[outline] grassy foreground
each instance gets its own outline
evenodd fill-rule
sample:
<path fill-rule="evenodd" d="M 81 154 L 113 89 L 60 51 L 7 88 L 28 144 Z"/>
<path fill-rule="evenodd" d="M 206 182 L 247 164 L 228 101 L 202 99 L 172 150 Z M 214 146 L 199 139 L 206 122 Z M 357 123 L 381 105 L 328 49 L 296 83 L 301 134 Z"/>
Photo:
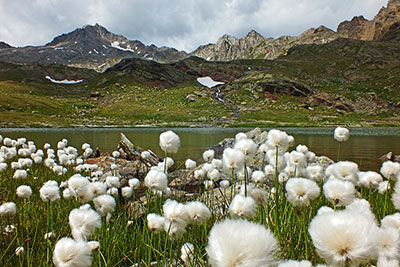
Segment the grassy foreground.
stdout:
<path fill-rule="evenodd" d="M 172 239 L 166 232 L 153 233 L 147 226 L 146 216 L 150 213 L 163 214 L 163 204 L 169 198 L 184 203 L 188 201 L 173 188 L 170 196 L 146 193 L 148 202 L 138 201 L 137 193 L 128 199 L 116 195 L 116 208 L 109 220 L 103 217 L 101 227 L 92 234 L 90 240 L 100 241 L 100 248 L 93 253 L 93 266 L 148 266 L 156 262 L 160 266 L 185 266 L 180 259 L 182 245 L 187 242 L 194 244 L 194 257 L 192 263 L 186 263 L 186 266 L 208 266 L 206 249 L 210 229 L 217 222 L 234 215 L 229 214 L 227 203 L 232 200 L 231 190 L 236 191 L 233 187 L 223 192 L 219 189 L 207 191 L 201 186 L 190 200 L 201 200 L 210 208 L 211 216 L 204 223 L 188 225 L 184 234 Z M 0 173 L 0 205 L 6 202 L 16 202 L 17 210 L 15 215 L 0 217 L 0 229 L 2 233 L 0 240 L 0 266 L 52 266 L 52 258 L 55 245 L 60 238 L 72 236 L 68 220 L 69 213 L 83 204 L 74 199 L 68 200 L 61 198 L 55 202 L 41 200 L 39 190 L 47 180 L 56 180 L 59 185 L 70 178 L 76 172 L 73 166 L 66 166 L 66 173 L 59 175 L 42 163 L 34 164 L 27 169 L 29 175 L 24 179 L 13 179 L 14 170 L 10 167 Z M 315 217 L 319 208 L 326 205 L 336 210 L 344 209 L 329 202 L 322 193 L 307 206 L 295 207 L 289 202 L 285 188 L 285 183 L 280 183 L 278 179 L 279 174 L 276 168 L 275 177 L 255 186 L 266 190 L 265 200 L 257 206 L 256 215 L 250 220 L 269 228 L 274 234 L 278 242 L 279 249 L 277 259 L 310 260 L 314 265 L 325 262 L 317 253 L 307 230 L 311 220 Z M 387 215 L 394 213 L 395 209 L 390 199 L 393 190 L 382 194 L 376 189 L 357 186 L 355 196 L 368 200 L 378 222 Z M 25 200 L 16 196 L 16 190 L 19 185 L 30 185 L 34 194 Z M 215 203 L 217 192 L 225 194 L 225 201 Z M 24 246 L 24 253 L 16 255 L 15 248 Z M 18 156 L 6 161 L 9 167 L 12 163 L 18 161 Z M 46 239 L 44 234 L 53 232 L 52 237 Z M 271 186 L 276 187 L 275 194 L 270 194 Z M 12 231 L 5 229 L 10 225 L 16 226 Z M 230 179 L 229 174 L 223 174 L 223 179 Z M 138 206 L 143 213 L 133 212 Z M 322 190 L 323 181 L 318 183 Z M 81 174 L 89 176 L 89 171 Z M 92 202 L 87 202 L 93 206 Z"/>

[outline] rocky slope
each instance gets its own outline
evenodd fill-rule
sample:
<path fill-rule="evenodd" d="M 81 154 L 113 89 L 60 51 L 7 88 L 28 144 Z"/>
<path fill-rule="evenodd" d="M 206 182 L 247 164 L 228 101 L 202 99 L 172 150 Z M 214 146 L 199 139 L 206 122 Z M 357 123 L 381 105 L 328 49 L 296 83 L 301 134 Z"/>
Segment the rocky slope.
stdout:
<path fill-rule="evenodd" d="M 4 42 L 0 41 L 0 49 L 7 48 L 11 48 L 13 47 L 8 44 Z"/>
<path fill-rule="evenodd" d="M 330 42 L 339 38 L 345 38 L 361 40 L 388 40 L 388 34 L 395 30 L 393 25 L 400 22 L 400 0 L 389 0 L 387 7 L 382 7 L 376 16 L 370 21 L 366 20 L 363 16 L 354 17 L 351 21 L 346 21 L 339 24 L 336 32 L 323 26 L 309 29 L 298 36 L 284 36 L 277 38 L 266 38 L 254 31 L 249 32 L 244 38 L 238 39 L 232 36 L 226 35 L 222 36 L 215 44 L 202 45 L 190 54 L 209 60 L 226 61 L 245 58 L 252 59 L 274 59 L 282 55 L 285 55 L 290 48 L 302 44 L 322 44 Z"/>
<path fill-rule="evenodd" d="M 94 27 L 89 25 L 66 34 L 62 34 L 49 43 L 43 46 L 33 46 L 18 48 L 5 47 L 0 50 L 0 60 L 8 62 L 30 64 L 34 63 L 47 64 L 58 64 L 89 68 L 99 70 L 103 70 L 124 58 L 138 58 L 163 62 L 170 62 L 182 59 L 187 56 L 185 52 L 181 52 L 171 48 L 163 47 L 159 48 L 153 45 L 147 46 L 139 41 L 132 41 L 120 35 L 114 34 L 110 32 L 100 25 L 96 24 Z"/>

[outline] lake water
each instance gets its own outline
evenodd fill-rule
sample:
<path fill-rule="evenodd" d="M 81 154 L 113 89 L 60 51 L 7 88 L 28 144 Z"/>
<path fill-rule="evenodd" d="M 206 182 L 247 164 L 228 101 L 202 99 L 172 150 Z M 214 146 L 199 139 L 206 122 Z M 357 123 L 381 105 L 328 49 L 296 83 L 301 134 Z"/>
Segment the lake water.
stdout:
<path fill-rule="evenodd" d="M 120 139 L 120 133 L 123 133 L 136 145 L 146 149 L 150 149 L 159 155 L 163 155 L 158 145 L 160 133 L 169 129 L 163 128 L 65 128 L 50 129 L 42 128 L 38 129 L 26 128 L 10 129 L 0 128 L 0 134 L 4 137 L 9 137 L 15 139 L 20 137 L 24 137 L 35 142 L 38 147 L 42 147 L 44 143 L 49 142 L 54 148 L 58 141 L 64 138 L 69 139 L 69 144 L 78 148 L 85 142 L 91 144 L 93 148 L 97 147 L 103 152 L 111 152 L 116 149 Z M 373 170 L 378 171 L 381 164 L 378 157 L 391 151 L 396 154 L 400 154 L 400 128 L 378 128 L 374 129 L 359 128 L 351 130 L 351 138 L 347 142 L 342 143 L 341 154 L 341 160 L 348 160 L 353 161 L 359 164 L 361 170 Z M 236 133 L 249 131 L 251 128 L 170 128 L 180 136 L 182 145 L 178 153 L 171 156 L 177 161 L 181 161 L 187 158 L 191 158 L 197 161 L 202 158 L 202 152 L 227 137 L 234 137 Z M 333 128 L 280 128 L 295 137 L 295 144 L 303 144 L 308 146 L 310 150 L 319 155 L 325 155 L 335 160 L 337 157 L 338 142 L 333 139 Z"/>

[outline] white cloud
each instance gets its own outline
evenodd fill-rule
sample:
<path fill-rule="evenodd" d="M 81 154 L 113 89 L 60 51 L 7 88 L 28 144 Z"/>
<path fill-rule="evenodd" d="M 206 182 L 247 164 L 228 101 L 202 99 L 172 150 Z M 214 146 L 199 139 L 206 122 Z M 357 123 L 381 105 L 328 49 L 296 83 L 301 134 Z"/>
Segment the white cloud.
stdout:
<path fill-rule="evenodd" d="M 56 36 L 73 30 L 84 25 L 98 23 L 112 32 L 124 35 L 128 38 L 139 40 L 147 44 L 165 45 L 188 51 L 192 51 L 200 45 L 214 42 L 225 33 L 238 37 L 242 37 L 253 28 L 267 37 L 277 37 L 283 35 L 297 35 L 311 27 L 316 27 L 324 25 L 334 30 L 341 21 L 348 20 L 357 15 L 362 15 L 371 20 L 381 7 L 386 4 L 388 0 L 253 0 L 201 0 L 134 0 L 130 1 L 119 0 L 14 0 L 0 2 L 0 14 L 2 21 L 0 28 L 0 39 L 12 45 L 19 46 L 44 44 L 50 41 Z"/>

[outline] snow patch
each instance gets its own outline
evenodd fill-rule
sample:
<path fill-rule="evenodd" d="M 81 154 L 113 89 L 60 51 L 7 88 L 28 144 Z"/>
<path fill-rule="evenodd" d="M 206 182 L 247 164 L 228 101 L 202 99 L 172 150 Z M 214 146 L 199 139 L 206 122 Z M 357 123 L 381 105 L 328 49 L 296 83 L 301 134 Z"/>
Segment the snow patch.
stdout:
<path fill-rule="evenodd" d="M 83 80 L 65 80 L 67 79 L 61 80 L 56 80 L 50 77 L 50 76 L 46 76 L 44 77 L 54 83 L 61 84 L 75 84 L 83 82 Z"/>
<path fill-rule="evenodd" d="M 200 84 L 209 88 L 211 88 L 218 85 L 225 84 L 224 82 L 220 82 L 212 80 L 212 78 L 208 76 L 207 77 L 203 77 L 197 78 L 197 80 Z"/>
<path fill-rule="evenodd" d="M 124 51 L 135 52 L 135 51 L 129 48 L 124 48 L 119 45 L 119 42 L 115 41 L 112 43 L 111 44 L 112 48 L 113 47 Z M 123 43 L 125 43 L 124 41 Z"/>

